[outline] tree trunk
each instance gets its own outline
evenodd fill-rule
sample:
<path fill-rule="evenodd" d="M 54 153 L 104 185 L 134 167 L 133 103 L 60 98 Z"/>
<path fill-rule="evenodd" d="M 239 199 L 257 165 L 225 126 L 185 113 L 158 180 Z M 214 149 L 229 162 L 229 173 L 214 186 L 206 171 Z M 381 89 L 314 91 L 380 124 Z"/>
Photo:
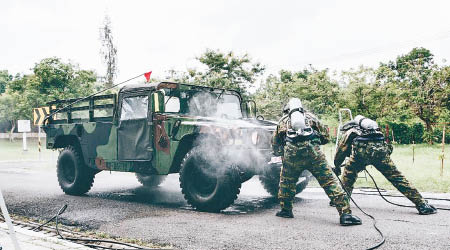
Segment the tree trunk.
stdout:
<path fill-rule="evenodd" d="M 426 125 L 427 134 L 429 135 L 427 139 L 428 140 L 428 144 L 432 145 L 433 143 L 432 137 L 433 133 L 433 128 L 430 121 L 425 121 Z"/>
<path fill-rule="evenodd" d="M 15 126 L 15 121 L 11 121 L 11 129 L 9 135 L 9 140 L 10 142 L 14 142 L 13 133 L 14 130 L 16 125 Z"/>

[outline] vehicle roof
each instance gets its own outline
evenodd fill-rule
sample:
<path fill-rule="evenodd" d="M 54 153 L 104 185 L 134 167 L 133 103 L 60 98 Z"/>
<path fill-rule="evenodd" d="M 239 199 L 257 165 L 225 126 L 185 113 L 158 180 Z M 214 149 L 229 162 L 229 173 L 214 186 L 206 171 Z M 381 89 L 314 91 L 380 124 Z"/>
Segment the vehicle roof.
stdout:
<path fill-rule="evenodd" d="M 160 83 L 140 83 L 136 84 L 131 84 L 123 86 L 120 90 L 120 92 L 130 92 L 138 89 L 143 90 L 143 89 L 148 90 L 152 90 L 156 88 L 156 86 Z"/>
<path fill-rule="evenodd" d="M 230 89 L 216 88 L 206 86 L 196 85 L 187 84 L 171 82 L 163 82 L 155 83 L 157 82 L 153 83 L 141 83 L 125 85 L 120 89 L 119 94 L 132 93 L 137 93 L 146 92 L 159 89 L 168 87 L 171 88 L 178 88 L 180 85 L 187 86 L 194 88 L 198 88 L 213 89 L 231 91 L 237 93 L 241 99 L 240 93 L 238 91 Z"/>

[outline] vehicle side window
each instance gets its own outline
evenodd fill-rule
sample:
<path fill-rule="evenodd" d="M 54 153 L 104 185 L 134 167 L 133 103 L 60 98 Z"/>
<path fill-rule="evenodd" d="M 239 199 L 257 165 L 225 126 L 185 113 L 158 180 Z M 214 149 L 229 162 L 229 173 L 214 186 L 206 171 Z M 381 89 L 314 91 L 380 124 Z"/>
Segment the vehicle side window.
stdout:
<path fill-rule="evenodd" d="M 132 97 L 124 98 L 122 102 L 121 113 L 120 121 L 121 120 L 129 120 L 142 119 L 147 118 L 148 108 L 148 96 L 135 96 L 137 97 Z"/>
<path fill-rule="evenodd" d="M 177 113 L 180 112 L 180 100 L 178 97 L 172 96 L 171 97 L 165 96 L 165 112 Z"/>

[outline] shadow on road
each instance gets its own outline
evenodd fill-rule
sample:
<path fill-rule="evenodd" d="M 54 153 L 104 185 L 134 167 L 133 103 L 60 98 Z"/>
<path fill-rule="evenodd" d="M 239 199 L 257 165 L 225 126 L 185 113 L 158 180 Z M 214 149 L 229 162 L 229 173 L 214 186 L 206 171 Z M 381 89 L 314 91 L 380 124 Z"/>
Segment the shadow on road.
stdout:
<path fill-rule="evenodd" d="M 222 211 L 223 214 L 232 215 L 254 213 L 260 212 L 269 209 L 278 208 L 279 204 L 277 198 L 273 197 L 257 197 L 246 196 L 242 197 L 239 197 L 232 206 Z M 302 201 L 302 199 L 296 197 L 294 202 L 298 203 Z"/>
<path fill-rule="evenodd" d="M 114 190 L 107 192 L 100 192 L 90 193 L 85 197 L 94 197 L 103 199 L 128 202 L 144 204 L 169 208 L 173 208 L 196 211 L 195 209 L 186 202 L 180 190 L 172 190 L 162 187 L 155 187 L 151 188 L 145 187 L 137 187 L 137 188 Z M 223 214 L 230 215 L 234 215 L 252 213 L 256 213 L 267 209 L 271 209 L 278 206 L 278 202 L 275 197 L 263 196 L 258 196 L 240 195 L 234 204 L 221 212 Z M 302 199 L 296 197 L 296 202 L 301 202 Z"/>

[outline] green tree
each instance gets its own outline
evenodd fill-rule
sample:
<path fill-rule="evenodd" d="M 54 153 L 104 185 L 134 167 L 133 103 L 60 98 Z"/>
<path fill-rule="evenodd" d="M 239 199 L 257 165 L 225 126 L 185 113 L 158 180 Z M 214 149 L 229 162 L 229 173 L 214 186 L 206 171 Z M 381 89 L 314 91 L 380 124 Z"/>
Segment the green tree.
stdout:
<path fill-rule="evenodd" d="M 42 60 L 33 67 L 33 74 L 27 75 L 17 75 L 12 81 L 8 83 L 6 92 L 0 102 L 0 116 L 10 122 L 13 127 L 17 119 L 32 119 L 32 109 L 41 106 L 45 106 L 47 102 L 58 99 L 63 99 L 81 97 L 93 93 L 93 87 L 97 77 L 93 71 L 81 70 L 77 65 L 62 62 L 60 58 L 47 58 Z"/>
<path fill-rule="evenodd" d="M 277 76 L 270 75 L 257 91 L 254 96 L 257 102 L 261 114 L 270 119 L 276 119 L 280 117 L 283 105 L 292 97 L 296 97 L 301 99 L 304 107 L 318 114 L 329 115 L 335 111 L 340 102 L 340 90 L 336 81 L 331 79 L 328 75 L 328 70 L 323 70 L 319 71 L 311 67 L 311 68 L 296 72 L 281 70 Z"/>
<path fill-rule="evenodd" d="M 195 84 L 220 88 L 225 88 L 234 89 L 246 93 L 249 87 L 254 87 L 255 80 L 264 72 L 265 67 L 256 62 L 252 62 L 252 60 L 246 53 L 242 56 L 238 56 L 231 52 L 225 53 L 213 50 L 208 50 L 196 59 L 206 67 L 206 71 L 189 70 L 187 74 L 183 74 L 182 79 L 189 79 L 188 81 Z"/>
<path fill-rule="evenodd" d="M 17 117 L 20 117 L 18 113 L 18 105 L 17 100 L 13 96 L 8 93 L 3 93 L 0 97 L 0 121 L 4 121 L 8 123 L 9 123 L 10 129 L 9 139 L 12 143 L 13 139 L 12 134 L 16 126 L 16 123 Z"/>
<path fill-rule="evenodd" d="M 384 82 L 376 79 L 377 73 L 386 69 L 382 68 L 374 69 L 361 66 L 359 68 L 341 72 L 341 79 L 340 83 L 342 90 L 341 107 L 346 107 L 351 109 L 355 115 L 359 114 L 380 121 L 403 121 L 411 119 L 412 115 L 406 102 L 401 100 L 399 100 L 400 90 L 388 82 Z"/>
<path fill-rule="evenodd" d="M 448 103 L 448 87 L 449 79 L 447 73 L 446 67 L 440 67 L 434 63 L 434 56 L 430 51 L 424 48 L 414 48 L 412 51 L 405 55 L 397 57 L 396 61 L 392 61 L 387 64 L 381 64 L 380 68 L 383 68 L 376 77 L 381 81 L 387 82 L 400 90 L 399 97 L 400 100 L 407 103 L 412 112 L 425 123 L 427 140 L 431 143 L 431 136 L 433 129 L 432 125 L 438 120 L 443 109 L 447 107 Z"/>
<path fill-rule="evenodd" d="M 105 16 L 104 22 L 100 30 L 100 39 L 102 46 L 100 53 L 103 61 L 106 66 L 105 87 L 109 89 L 112 85 L 117 73 L 117 48 L 114 42 L 112 32 L 111 21 L 109 16 Z"/>
<path fill-rule="evenodd" d="M 7 70 L 0 70 L 0 95 L 6 91 L 6 85 L 12 80 L 12 76 L 10 75 L 9 74 Z"/>

